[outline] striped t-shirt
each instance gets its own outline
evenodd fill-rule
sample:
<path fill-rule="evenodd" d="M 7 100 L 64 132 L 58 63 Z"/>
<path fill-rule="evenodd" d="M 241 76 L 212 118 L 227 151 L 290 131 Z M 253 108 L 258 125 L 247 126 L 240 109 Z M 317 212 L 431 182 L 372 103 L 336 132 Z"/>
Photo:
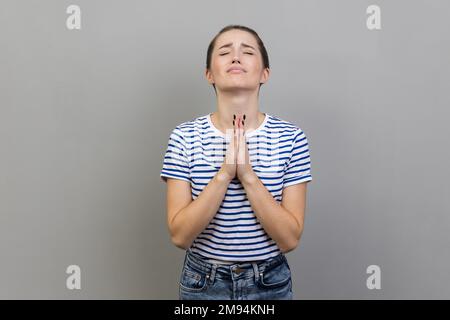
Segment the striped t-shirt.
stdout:
<path fill-rule="evenodd" d="M 276 256 L 281 252 L 277 245 L 264 230 L 255 215 L 244 189 L 239 180 L 235 178 L 230 183 L 218 211 L 207 227 L 199 234 L 190 247 L 191 251 L 204 257 L 209 261 L 227 263 L 264 260 Z M 277 202 L 281 202 L 283 188 L 312 180 L 310 158 L 308 143 L 305 133 L 296 125 L 266 113 L 263 123 L 256 129 L 246 133 L 246 137 L 251 164 L 255 173 Z M 209 113 L 178 125 L 171 132 L 160 175 L 163 182 L 168 178 L 180 179 L 190 183 L 192 197 L 194 201 L 221 167 L 230 138 L 214 126 Z"/>

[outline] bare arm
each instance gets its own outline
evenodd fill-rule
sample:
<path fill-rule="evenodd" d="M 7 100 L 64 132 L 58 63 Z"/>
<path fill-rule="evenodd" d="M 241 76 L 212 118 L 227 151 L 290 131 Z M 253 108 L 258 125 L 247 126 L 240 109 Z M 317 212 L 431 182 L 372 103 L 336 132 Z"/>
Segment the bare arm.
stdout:
<path fill-rule="evenodd" d="M 208 225 L 219 209 L 231 180 L 222 167 L 205 187 L 196 199 L 192 200 L 190 184 L 185 181 L 174 179 L 167 179 L 167 221 L 172 241 L 177 247 L 184 249 L 188 249 L 194 240 Z"/>
<path fill-rule="evenodd" d="M 168 225 L 172 241 L 177 247 L 184 249 L 189 248 L 195 239 L 208 225 L 217 212 L 225 196 L 230 182 L 236 175 L 236 151 L 237 139 L 234 131 L 227 148 L 222 166 L 215 175 L 204 188 L 197 198 L 193 202 L 191 194 L 191 185 L 186 181 L 171 179 L 167 179 L 167 201 Z"/>
<path fill-rule="evenodd" d="M 303 230 L 306 195 L 306 183 L 301 183 L 284 188 L 281 204 L 276 201 L 263 184 L 256 174 L 251 174 L 241 182 L 244 187 L 248 198 L 256 217 L 270 237 L 275 241 L 282 252 L 285 253 L 294 249 L 298 244 Z"/>
<path fill-rule="evenodd" d="M 303 229 L 304 216 L 306 197 L 306 183 L 300 183 L 287 186 L 283 189 L 281 204 L 277 202 L 256 174 L 252 168 L 243 128 L 245 123 L 243 121 L 241 126 L 239 121 L 238 136 L 238 154 L 237 175 L 243 186 L 254 213 L 260 223 L 266 232 L 277 244 L 279 248 L 283 253 L 291 251 L 298 245 Z"/>

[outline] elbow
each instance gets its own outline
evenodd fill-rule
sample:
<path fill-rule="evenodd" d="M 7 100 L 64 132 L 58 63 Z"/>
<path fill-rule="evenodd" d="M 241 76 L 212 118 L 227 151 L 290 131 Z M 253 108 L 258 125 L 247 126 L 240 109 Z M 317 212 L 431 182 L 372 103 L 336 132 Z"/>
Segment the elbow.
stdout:
<path fill-rule="evenodd" d="M 298 232 L 296 236 L 286 240 L 285 242 L 280 245 L 279 246 L 281 252 L 283 253 L 287 253 L 297 248 L 299 244 L 303 229 L 301 229 L 300 232 Z"/>
<path fill-rule="evenodd" d="M 177 247 L 181 249 L 187 250 L 190 246 L 185 240 L 178 236 L 172 235 L 171 238 L 171 242 Z"/>
<path fill-rule="evenodd" d="M 168 229 L 170 236 L 171 242 L 177 247 L 181 249 L 185 249 L 185 250 L 189 247 L 185 238 L 174 226 L 173 223 L 168 223 Z"/>
<path fill-rule="evenodd" d="M 294 250 L 298 246 L 299 242 L 299 240 L 295 239 L 294 240 L 286 243 L 279 246 L 281 252 L 284 254 Z"/>

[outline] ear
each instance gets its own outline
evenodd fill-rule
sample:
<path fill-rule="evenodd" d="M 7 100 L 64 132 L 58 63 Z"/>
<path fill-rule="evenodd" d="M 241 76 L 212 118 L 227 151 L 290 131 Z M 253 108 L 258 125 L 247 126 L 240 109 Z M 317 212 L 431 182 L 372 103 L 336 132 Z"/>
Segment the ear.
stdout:
<path fill-rule="evenodd" d="M 266 83 L 268 81 L 270 74 L 270 69 L 268 68 L 264 68 L 264 69 L 261 76 L 260 81 L 260 83 Z"/>
<path fill-rule="evenodd" d="M 211 71 L 206 68 L 205 69 L 205 76 L 207 80 L 209 83 L 210 84 L 214 84 L 214 78 Z"/>

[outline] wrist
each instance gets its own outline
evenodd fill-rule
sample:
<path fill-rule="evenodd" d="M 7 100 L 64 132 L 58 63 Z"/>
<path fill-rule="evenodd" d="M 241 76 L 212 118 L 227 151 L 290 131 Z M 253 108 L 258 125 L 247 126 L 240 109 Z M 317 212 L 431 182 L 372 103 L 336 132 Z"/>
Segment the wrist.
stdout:
<path fill-rule="evenodd" d="M 251 185 L 257 183 L 258 179 L 259 179 L 255 172 L 253 170 L 243 175 L 240 179 L 242 185 L 244 186 Z"/>
<path fill-rule="evenodd" d="M 230 183 L 232 179 L 232 177 L 230 177 L 228 173 L 226 173 L 222 166 L 216 174 L 216 179 L 220 182 Z"/>

